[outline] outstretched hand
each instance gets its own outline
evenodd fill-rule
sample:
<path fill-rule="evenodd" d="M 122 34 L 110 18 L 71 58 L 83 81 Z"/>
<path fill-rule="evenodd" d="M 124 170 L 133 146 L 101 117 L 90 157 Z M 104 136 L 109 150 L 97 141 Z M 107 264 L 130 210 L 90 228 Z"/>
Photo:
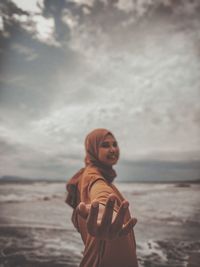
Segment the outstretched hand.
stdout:
<path fill-rule="evenodd" d="M 96 237 L 100 239 L 109 240 L 128 234 L 135 225 L 138 219 L 134 218 L 130 218 L 124 225 L 125 216 L 129 205 L 128 201 L 124 200 L 119 208 L 118 212 L 114 212 L 114 206 L 116 198 L 115 194 L 111 194 L 108 198 L 105 206 L 101 204 L 96 200 L 93 201 L 91 205 L 87 205 L 82 202 L 78 206 L 78 212 L 81 217 L 86 220 L 87 230 L 90 235 Z"/>

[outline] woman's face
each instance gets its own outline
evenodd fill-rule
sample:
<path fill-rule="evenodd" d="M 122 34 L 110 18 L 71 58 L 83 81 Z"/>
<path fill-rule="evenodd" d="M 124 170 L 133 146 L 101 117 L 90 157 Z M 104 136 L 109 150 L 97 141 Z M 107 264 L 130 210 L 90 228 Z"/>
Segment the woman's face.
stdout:
<path fill-rule="evenodd" d="M 112 166 L 112 165 L 116 164 L 119 158 L 119 148 L 117 142 L 114 137 L 110 134 L 108 134 L 101 143 L 99 147 L 98 156 L 99 161 L 100 161 L 104 164 L 108 166 Z"/>

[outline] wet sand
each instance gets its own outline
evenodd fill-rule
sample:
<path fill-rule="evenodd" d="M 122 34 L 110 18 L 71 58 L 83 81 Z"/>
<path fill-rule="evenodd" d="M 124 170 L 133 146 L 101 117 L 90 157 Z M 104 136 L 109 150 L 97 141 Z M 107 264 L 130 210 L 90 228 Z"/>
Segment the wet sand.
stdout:
<path fill-rule="evenodd" d="M 0 227 L 0 232 L 1 240 L 0 238 L 1 253 L 0 258 L 1 266 L 10 267 L 37 267 L 48 267 L 52 266 L 59 267 L 63 266 L 76 267 L 80 261 L 80 257 L 71 251 L 64 248 L 61 244 L 66 242 L 66 237 L 69 243 L 71 234 L 72 233 L 67 233 L 66 230 L 60 230 L 39 228 L 27 227 L 5 227 Z"/>

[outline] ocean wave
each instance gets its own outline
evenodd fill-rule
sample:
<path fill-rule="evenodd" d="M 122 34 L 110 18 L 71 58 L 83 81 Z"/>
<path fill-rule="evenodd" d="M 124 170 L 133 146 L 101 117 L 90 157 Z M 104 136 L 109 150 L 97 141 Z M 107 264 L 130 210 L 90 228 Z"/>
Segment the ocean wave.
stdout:
<path fill-rule="evenodd" d="M 165 262 L 167 259 L 167 255 L 163 252 L 165 251 L 162 251 L 160 246 L 156 241 L 152 240 L 148 240 L 148 242 L 144 242 L 140 244 L 140 249 L 142 252 L 144 256 L 148 256 L 153 254 L 157 255 L 160 259 L 160 261 Z"/>
<path fill-rule="evenodd" d="M 49 201 L 49 200 L 58 198 L 61 199 L 65 197 L 62 195 L 52 194 L 54 195 L 47 195 L 31 194 L 23 195 L 13 194 L 9 194 L 7 195 L 1 195 L 0 198 L 0 203 L 6 203 L 4 202 L 11 203 L 22 202 L 39 201 Z"/>
<path fill-rule="evenodd" d="M 17 230 L 30 230 L 45 230 L 60 231 L 64 231 L 65 233 L 69 233 L 70 235 L 77 234 L 73 228 L 72 230 L 69 226 L 67 229 L 67 226 L 60 226 L 49 224 L 41 224 L 43 223 L 36 224 L 20 223 L 22 224 L 16 223 L 12 223 L 14 224 L 9 223 L 3 224 L 5 223 L 0 222 L 0 232 L 3 231 L 3 232 L 7 231 L 8 233 L 9 229 L 13 230 L 12 229 L 16 231 Z"/>

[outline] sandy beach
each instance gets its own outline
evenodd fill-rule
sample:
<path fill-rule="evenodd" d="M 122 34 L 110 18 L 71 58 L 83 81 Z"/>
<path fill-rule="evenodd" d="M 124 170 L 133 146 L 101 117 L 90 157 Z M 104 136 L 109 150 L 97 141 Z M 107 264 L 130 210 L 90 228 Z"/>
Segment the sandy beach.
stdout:
<path fill-rule="evenodd" d="M 84 248 L 80 237 L 71 224 L 71 209 L 64 203 L 65 195 L 65 187 L 64 183 L 56 183 L 39 182 L 35 183 L 5 183 L 0 185 L 0 267 L 31 267 L 36 266 L 47 267 L 58 267 L 56 266 L 74 267 L 79 266 L 82 254 Z M 199 230 L 200 222 L 200 202 L 199 198 L 200 188 L 200 184 L 189 184 L 185 186 L 181 186 L 176 184 L 144 184 L 134 183 L 130 184 L 124 183 L 122 184 L 117 184 L 125 197 L 129 200 L 131 212 L 138 220 L 135 230 L 137 245 L 137 251 L 139 263 L 141 267 L 199 267 L 200 243 L 200 234 Z"/>

